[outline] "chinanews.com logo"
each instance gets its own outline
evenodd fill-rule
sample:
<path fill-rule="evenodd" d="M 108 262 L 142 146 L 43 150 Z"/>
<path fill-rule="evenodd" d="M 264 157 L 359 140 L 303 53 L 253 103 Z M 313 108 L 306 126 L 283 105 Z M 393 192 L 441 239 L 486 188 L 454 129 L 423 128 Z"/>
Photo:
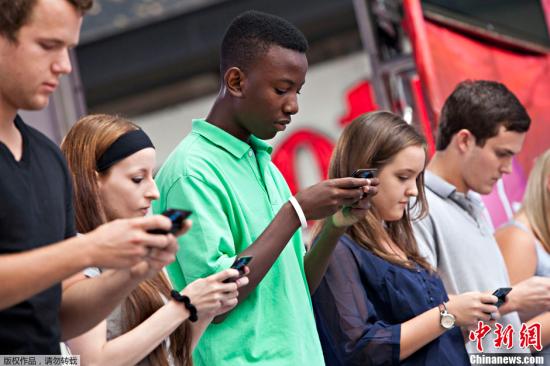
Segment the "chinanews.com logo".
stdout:
<path fill-rule="evenodd" d="M 495 349 L 510 350 L 514 349 L 515 335 L 518 332 L 519 338 L 519 348 L 527 351 L 539 352 L 543 349 L 541 341 L 541 323 L 534 323 L 530 325 L 522 323 L 521 328 L 517 330 L 510 324 L 504 326 L 496 322 L 493 327 L 479 320 L 476 328 L 470 331 L 468 336 L 469 342 L 475 342 L 476 348 L 479 354 L 470 354 L 470 361 L 472 365 L 480 364 L 487 365 L 501 365 L 505 364 L 514 365 L 539 365 L 544 364 L 544 357 L 540 355 L 533 355 L 512 353 L 484 354 L 483 340 L 487 337 L 492 338 Z"/>

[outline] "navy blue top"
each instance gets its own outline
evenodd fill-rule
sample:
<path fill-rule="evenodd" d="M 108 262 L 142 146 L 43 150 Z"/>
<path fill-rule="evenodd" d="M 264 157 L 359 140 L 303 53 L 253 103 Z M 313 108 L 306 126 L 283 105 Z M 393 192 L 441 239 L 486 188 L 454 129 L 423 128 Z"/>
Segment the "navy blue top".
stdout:
<path fill-rule="evenodd" d="M 437 306 L 448 299 L 442 282 L 439 277 L 419 266 L 414 269 L 409 269 L 390 263 L 357 244 L 347 236 L 342 236 L 337 244 L 326 273 L 312 299 L 319 334 L 327 366 L 370 365 L 470 365 L 460 329 L 456 326 L 399 363 L 401 323 Z"/>

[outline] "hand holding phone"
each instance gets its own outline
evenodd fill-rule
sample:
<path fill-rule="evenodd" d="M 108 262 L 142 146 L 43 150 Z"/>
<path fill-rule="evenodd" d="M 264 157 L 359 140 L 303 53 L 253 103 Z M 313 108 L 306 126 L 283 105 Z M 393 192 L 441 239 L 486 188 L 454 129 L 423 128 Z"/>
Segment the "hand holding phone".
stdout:
<path fill-rule="evenodd" d="M 251 256 L 245 256 L 241 257 L 237 257 L 233 263 L 230 268 L 238 270 L 240 275 L 244 275 L 245 271 L 244 267 L 251 261 L 253 257 Z M 237 278 L 233 277 L 235 278 L 230 278 L 224 281 L 224 283 L 230 282 L 234 282 Z"/>
<path fill-rule="evenodd" d="M 163 234 L 165 235 L 169 233 L 176 234 L 182 228 L 184 220 L 188 218 L 193 212 L 188 210 L 174 209 L 168 209 L 161 214 L 171 219 L 172 224 L 172 228 L 168 231 L 161 229 L 152 229 L 147 231 L 148 233 L 155 234 Z"/>
<path fill-rule="evenodd" d="M 497 308 L 504 304 L 504 303 L 506 300 L 506 295 L 513 289 L 508 287 L 504 287 L 502 288 L 498 288 L 498 289 L 494 291 L 492 295 L 496 296 L 498 299 L 498 301 L 494 304 Z"/>

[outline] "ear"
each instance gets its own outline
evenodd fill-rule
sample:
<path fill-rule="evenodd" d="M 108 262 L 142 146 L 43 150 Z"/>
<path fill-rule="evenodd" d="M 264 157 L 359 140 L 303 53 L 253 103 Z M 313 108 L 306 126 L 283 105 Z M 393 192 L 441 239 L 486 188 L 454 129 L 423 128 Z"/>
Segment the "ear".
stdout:
<path fill-rule="evenodd" d="M 466 129 L 462 129 L 457 132 L 453 138 L 458 149 L 462 154 L 472 148 L 475 144 L 476 143 L 475 138 L 471 132 Z"/>
<path fill-rule="evenodd" d="M 231 67 L 225 72 L 224 76 L 224 80 L 225 86 L 228 92 L 234 97 L 238 98 L 242 98 L 243 94 L 243 85 L 246 78 L 244 72 L 237 67 Z"/>
<path fill-rule="evenodd" d="M 550 174 L 548 174 L 546 178 L 546 189 L 549 193 L 550 191 Z"/>

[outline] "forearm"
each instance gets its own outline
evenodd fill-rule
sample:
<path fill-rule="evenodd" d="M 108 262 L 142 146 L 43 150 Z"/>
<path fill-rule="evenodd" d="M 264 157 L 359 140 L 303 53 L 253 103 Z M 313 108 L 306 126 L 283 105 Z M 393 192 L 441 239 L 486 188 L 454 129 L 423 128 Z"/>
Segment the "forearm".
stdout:
<path fill-rule="evenodd" d="M 544 348 L 550 345 L 550 312 L 545 312 L 531 319 L 527 322 L 527 326 L 529 327 L 537 323 L 541 325 L 541 343 Z M 532 351 L 536 351 L 533 348 Z"/>
<path fill-rule="evenodd" d="M 346 227 L 338 228 L 333 225 L 331 218 L 328 218 L 325 223 L 315 243 L 309 252 L 305 255 L 304 262 L 305 272 L 308 283 L 310 293 L 313 294 L 317 288 L 327 269 L 333 251 L 337 244 L 339 239 L 345 232 Z"/>
<path fill-rule="evenodd" d="M 212 317 L 208 317 L 203 319 L 202 318 L 195 322 L 191 324 L 192 335 L 191 350 L 194 350 L 198 342 L 205 331 L 212 321 L 213 319 Z"/>
<path fill-rule="evenodd" d="M 446 330 L 440 326 L 440 314 L 438 308 L 433 308 L 407 321 L 401 325 L 400 348 L 400 360 L 403 360 L 408 357 L 433 340 L 442 335 Z"/>
<path fill-rule="evenodd" d="M 91 256 L 81 237 L 76 237 L 36 249 L 20 253 L 0 256 L 0 298 L 0 310 L 10 307 L 58 283 L 90 265 L 92 261 Z"/>
<path fill-rule="evenodd" d="M 291 204 L 287 202 L 280 210 L 270 224 L 256 240 L 256 241 L 238 255 L 241 256 L 251 256 L 254 258 L 250 263 L 249 282 L 247 286 L 242 287 L 239 291 L 238 301 L 240 303 L 246 299 L 264 277 L 297 230 L 300 226 L 299 220 Z M 214 322 L 219 322 L 223 320 L 227 313 L 215 318 Z"/>
<path fill-rule="evenodd" d="M 132 292 L 143 278 L 132 276 L 130 270 L 108 270 L 98 277 L 84 280 L 75 283 L 66 289 L 63 293 L 63 297 L 60 314 L 62 334 L 62 339 L 69 339 L 79 335 L 93 327 L 108 316 L 117 305 Z"/>
<path fill-rule="evenodd" d="M 82 342 L 75 348 L 71 342 L 71 351 L 75 354 L 80 354 L 82 363 L 83 364 L 94 366 L 105 365 L 118 366 L 135 365 L 147 356 L 157 347 L 179 326 L 188 318 L 189 314 L 183 305 L 174 301 L 170 301 L 154 313 L 142 323 L 131 330 L 109 341 L 103 343 L 101 347 L 97 350 L 92 347 L 87 347 L 86 342 Z M 104 340 L 107 334 L 102 334 Z"/>

